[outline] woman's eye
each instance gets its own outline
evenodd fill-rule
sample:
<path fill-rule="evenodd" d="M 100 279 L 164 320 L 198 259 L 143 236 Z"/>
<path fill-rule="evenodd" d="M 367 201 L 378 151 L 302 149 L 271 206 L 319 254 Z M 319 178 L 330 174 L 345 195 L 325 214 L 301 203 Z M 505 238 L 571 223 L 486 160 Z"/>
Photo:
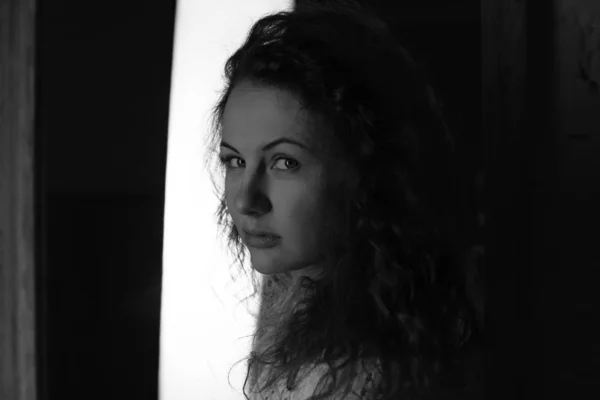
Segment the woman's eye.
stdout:
<path fill-rule="evenodd" d="M 280 170 L 294 170 L 300 167 L 300 163 L 292 158 L 286 157 L 278 157 L 274 163 L 275 169 Z M 219 157 L 222 164 L 228 169 L 243 167 L 245 165 L 242 159 L 236 156 L 222 156 L 224 157 Z M 237 163 L 235 162 L 232 163 L 233 160 L 239 160 Z"/>
<path fill-rule="evenodd" d="M 296 169 L 299 167 L 299 163 L 297 161 L 290 158 L 284 157 L 279 157 L 274 165 L 278 165 L 283 168 L 276 168 L 278 169 L 291 170 Z"/>
<path fill-rule="evenodd" d="M 234 168 L 236 168 L 231 166 L 230 162 L 235 159 L 242 160 L 238 157 L 232 156 L 223 156 L 219 158 L 221 162 L 227 169 Z"/>

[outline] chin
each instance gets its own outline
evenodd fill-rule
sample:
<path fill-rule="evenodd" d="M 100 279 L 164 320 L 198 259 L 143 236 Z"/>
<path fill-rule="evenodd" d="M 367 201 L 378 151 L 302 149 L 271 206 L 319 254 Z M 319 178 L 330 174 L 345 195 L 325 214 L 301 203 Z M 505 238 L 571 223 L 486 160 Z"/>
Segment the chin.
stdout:
<path fill-rule="evenodd" d="M 262 254 L 251 253 L 250 262 L 250 267 L 260 274 L 269 276 L 279 274 L 285 274 L 293 272 L 293 271 L 302 269 L 302 267 L 298 267 L 288 262 L 283 262 L 272 257 L 266 256 Z"/>
<path fill-rule="evenodd" d="M 269 275 L 267 276 L 278 274 L 279 274 L 285 271 L 282 269 L 272 265 L 268 265 L 252 262 L 251 261 L 251 266 L 254 270 L 263 275 Z"/>
<path fill-rule="evenodd" d="M 264 275 L 272 275 L 284 272 L 282 268 L 280 263 L 275 262 L 270 256 L 260 252 L 262 250 L 250 250 L 250 264 L 253 269 L 258 272 Z"/>

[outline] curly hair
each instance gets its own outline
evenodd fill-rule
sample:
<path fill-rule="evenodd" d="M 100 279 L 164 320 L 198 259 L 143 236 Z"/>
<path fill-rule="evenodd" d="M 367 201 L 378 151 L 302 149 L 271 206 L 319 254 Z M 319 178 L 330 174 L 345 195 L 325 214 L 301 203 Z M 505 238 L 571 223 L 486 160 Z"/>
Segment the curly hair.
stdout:
<path fill-rule="evenodd" d="M 444 120 L 441 103 L 411 56 L 405 51 L 383 21 L 353 2 L 326 4 L 305 4 L 293 10 L 266 15 L 254 23 L 243 45 L 227 60 L 225 67 L 225 88 L 212 111 L 212 128 L 208 143 L 210 156 L 217 154 L 225 106 L 233 88 L 244 79 L 255 84 L 291 91 L 299 100 L 302 108 L 328 129 L 315 130 L 326 154 L 344 162 L 338 169 L 340 179 L 328 189 L 330 205 L 338 210 L 336 223 L 331 225 L 327 267 L 319 279 L 304 277 L 298 289 L 310 294 L 285 315 L 273 312 L 286 299 L 278 298 L 288 284 L 283 276 L 265 276 L 258 327 L 278 326 L 269 347 L 250 353 L 244 393 L 248 382 L 256 384 L 261 365 L 274 365 L 271 377 L 261 390 L 266 390 L 284 376 L 290 389 L 295 386 L 300 368 L 315 361 L 328 364 L 331 385 L 313 398 L 324 398 L 339 390 L 350 375 L 343 373 L 363 359 L 380 360 L 381 382 L 377 399 L 417 398 L 454 385 L 461 379 L 461 354 L 481 329 L 476 320 L 477 306 L 468 300 L 465 276 L 468 244 L 463 241 L 464 224 L 458 211 L 456 154 L 455 143 Z M 225 196 L 213 179 L 221 203 L 215 215 L 237 264 L 244 270 L 245 247 L 227 209 Z M 259 291 L 259 283 L 251 273 L 255 296 Z M 267 333 L 256 331 L 255 343 Z M 333 365 L 344 357 L 345 363 Z"/>

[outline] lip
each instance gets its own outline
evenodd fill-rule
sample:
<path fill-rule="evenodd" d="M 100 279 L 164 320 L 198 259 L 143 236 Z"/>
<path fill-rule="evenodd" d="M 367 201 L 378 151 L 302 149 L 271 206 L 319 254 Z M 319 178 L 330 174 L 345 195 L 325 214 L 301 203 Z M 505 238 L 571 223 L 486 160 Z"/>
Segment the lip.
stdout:
<path fill-rule="evenodd" d="M 255 248 L 260 248 L 262 249 L 275 247 L 278 243 L 280 239 L 279 236 L 261 231 L 250 231 L 244 230 L 244 238 L 247 246 Z"/>
<path fill-rule="evenodd" d="M 276 238 L 280 237 L 272 232 L 260 230 L 247 229 L 243 229 L 243 230 L 246 235 L 253 236 L 271 236 Z"/>

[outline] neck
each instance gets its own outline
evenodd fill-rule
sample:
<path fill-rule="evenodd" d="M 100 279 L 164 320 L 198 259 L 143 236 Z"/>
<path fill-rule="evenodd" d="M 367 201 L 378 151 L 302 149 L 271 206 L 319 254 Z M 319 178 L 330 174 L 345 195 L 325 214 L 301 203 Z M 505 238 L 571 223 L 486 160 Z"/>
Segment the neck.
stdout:
<path fill-rule="evenodd" d="M 266 275 L 262 277 L 260 297 L 260 306 L 257 321 L 257 340 L 260 342 L 269 341 L 283 333 L 282 329 L 285 327 L 285 322 L 291 318 L 296 305 L 311 294 L 306 290 L 299 287 L 303 277 L 308 277 L 314 280 L 318 279 L 319 276 L 317 268 L 309 267 L 300 270 L 271 275 Z"/>
<path fill-rule="evenodd" d="M 321 267 L 312 265 L 301 269 L 270 275 L 263 276 L 262 283 L 262 296 L 268 298 L 277 297 L 277 301 L 279 302 L 287 300 L 291 300 L 290 297 L 298 294 L 302 294 L 302 290 L 298 293 L 303 278 L 307 277 L 315 281 L 319 279 L 322 270 Z"/>

